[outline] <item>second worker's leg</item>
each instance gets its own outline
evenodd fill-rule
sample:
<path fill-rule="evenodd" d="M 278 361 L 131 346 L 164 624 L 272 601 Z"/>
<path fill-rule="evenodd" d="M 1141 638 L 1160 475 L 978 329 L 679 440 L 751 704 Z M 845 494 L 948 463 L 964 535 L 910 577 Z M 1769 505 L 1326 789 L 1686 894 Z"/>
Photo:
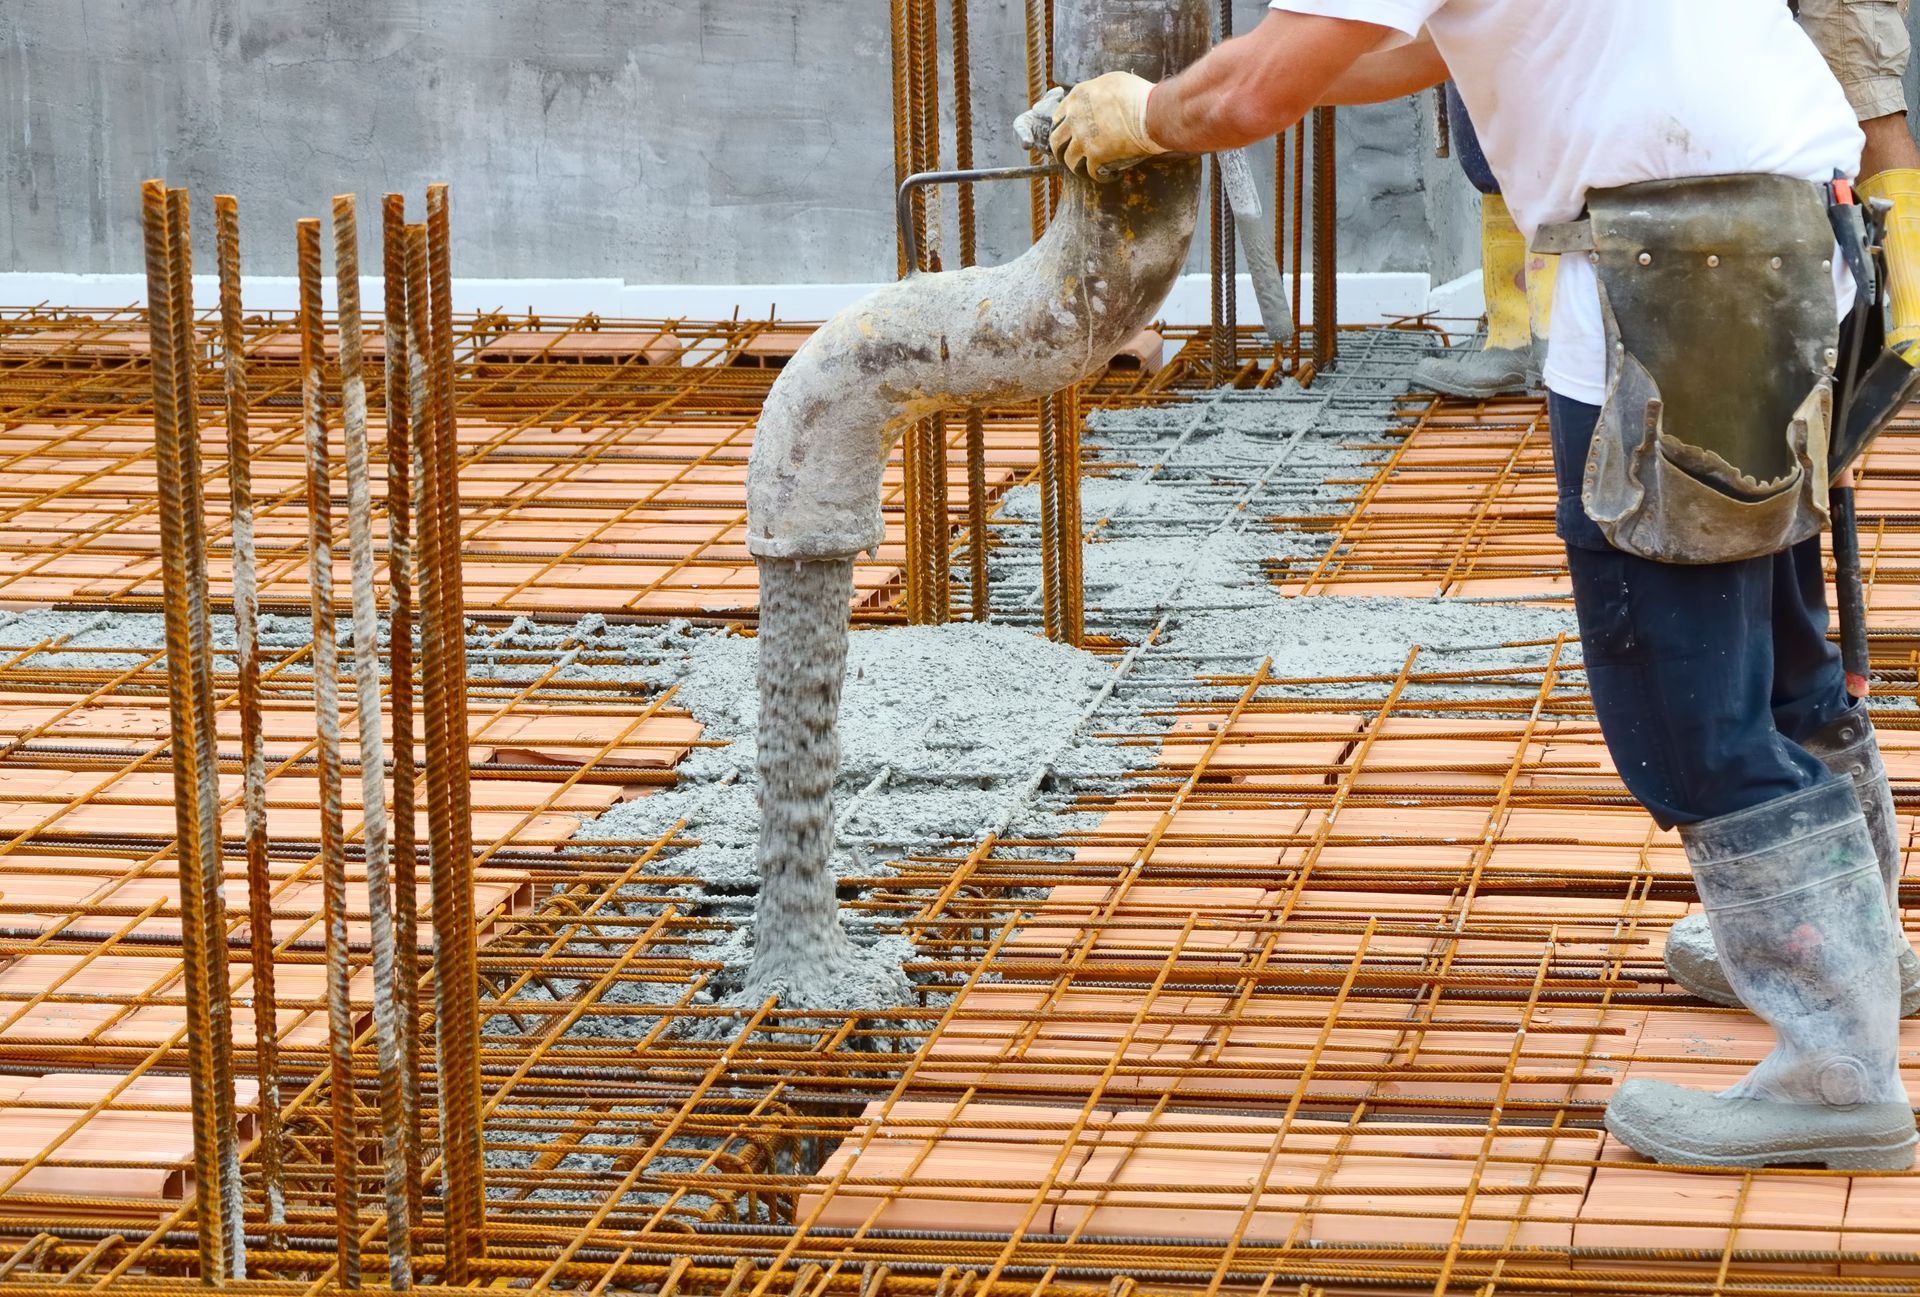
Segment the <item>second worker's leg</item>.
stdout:
<path fill-rule="evenodd" d="M 1904 862 L 1891 788 L 1867 710 L 1848 695 L 1838 651 L 1829 639 L 1822 541 L 1816 537 L 1774 557 L 1773 600 L 1774 681 L 1772 703 L 1775 726 L 1788 738 L 1803 745 L 1833 773 L 1851 780 L 1872 841 L 1888 898 L 1893 952 L 1898 960 L 1902 1016 L 1920 1013 L 1920 960 L 1908 942 L 1900 919 L 1899 888 Z M 1740 1002 L 1722 966 L 1705 915 L 1692 915 L 1675 924 L 1666 946 L 1665 961 L 1672 978 L 1693 994 L 1718 1004 L 1737 1006 Z"/>
<path fill-rule="evenodd" d="M 1776 1049 L 1738 1085 L 1718 1096 L 1646 1079 L 1624 1083 L 1608 1106 L 1607 1128 L 1635 1150 L 1664 1162 L 1750 1166 L 1813 1160 L 1835 1168 L 1900 1169 L 1912 1164 L 1915 1135 L 1897 1068 L 1897 983 L 1885 936 L 1890 924 L 1873 849 L 1852 788 L 1774 726 L 1773 559 L 1691 567 L 1654 563 L 1610 548 L 1579 506 L 1581 475 L 1597 409 L 1554 398 L 1554 460 L 1561 491 L 1559 531 L 1566 542 L 1591 694 L 1613 759 L 1629 788 L 1662 825 L 1678 826 L 1722 961 L 1737 997 L 1776 1030 Z"/>

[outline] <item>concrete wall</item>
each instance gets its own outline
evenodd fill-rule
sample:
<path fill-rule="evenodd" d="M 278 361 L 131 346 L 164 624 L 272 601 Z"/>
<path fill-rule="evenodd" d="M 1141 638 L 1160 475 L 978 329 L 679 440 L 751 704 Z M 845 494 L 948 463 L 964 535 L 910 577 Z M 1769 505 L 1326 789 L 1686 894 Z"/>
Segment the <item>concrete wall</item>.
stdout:
<path fill-rule="evenodd" d="M 888 4 L 883 0 L 0 0 L 0 271 L 136 272 L 141 268 L 137 184 L 154 174 L 193 188 L 203 222 L 212 193 L 240 196 L 249 273 L 291 273 L 293 220 L 322 213 L 332 193 L 421 192 L 434 179 L 453 183 L 457 274 L 490 277 L 619 277 L 633 282 L 712 283 L 846 282 L 891 277 L 893 262 Z M 1458 271 L 1463 202 L 1449 164 L 1433 164 L 1426 105 L 1411 101 L 1342 114 L 1342 269 Z M 1007 125 L 1026 101 L 1021 0 L 973 0 L 975 106 L 981 164 L 1025 161 Z M 1026 191 L 1016 184 L 983 196 L 982 256 L 998 260 L 1026 246 Z M 1235 0 L 1241 30 L 1260 18 L 1262 0 Z"/>

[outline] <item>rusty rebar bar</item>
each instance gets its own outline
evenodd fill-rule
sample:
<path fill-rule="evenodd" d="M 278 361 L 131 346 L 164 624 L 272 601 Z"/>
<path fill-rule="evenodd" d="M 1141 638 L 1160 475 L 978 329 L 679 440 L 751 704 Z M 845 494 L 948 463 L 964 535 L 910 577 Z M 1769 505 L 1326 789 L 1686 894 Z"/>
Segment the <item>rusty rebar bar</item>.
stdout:
<path fill-rule="evenodd" d="M 1314 198 L 1314 363 L 1317 372 L 1329 369 L 1337 362 L 1338 346 L 1336 109 L 1329 107 L 1315 108 L 1313 118 L 1315 171 Z"/>
<path fill-rule="evenodd" d="M 970 602 L 970 615 L 975 622 L 988 620 L 990 609 L 987 551 L 989 506 L 986 481 L 984 415 L 978 408 L 967 410 L 965 444 Z M 950 12 L 952 76 L 954 103 L 955 165 L 963 171 L 975 166 L 971 77 L 970 0 L 951 0 Z M 958 252 L 961 267 L 973 267 L 978 262 L 976 198 L 972 184 L 962 184 L 957 188 Z"/>
<path fill-rule="evenodd" d="M 194 395 L 191 271 L 186 194 L 155 180 L 143 185 L 151 371 L 162 555 L 167 673 L 188 1039 L 200 1279 L 215 1286 L 229 1277 L 244 1277 L 244 1234 L 231 1207 L 239 1189 L 229 1051 L 220 1048 L 227 998 L 226 965 L 212 954 L 225 949 L 217 786 L 210 802 L 206 781 L 218 778 L 213 759 L 211 675 L 206 610 L 203 522 Z"/>
<path fill-rule="evenodd" d="M 226 934 L 219 778 L 208 585 L 206 525 L 198 418 L 198 348 L 193 306 L 190 195 L 184 187 L 167 190 L 171 229 L 176 380 L 174 395 L 179 404 L 184 540 L 187 547 L 187 599 L 189 656 L 194 712 L 192 780 L 199 809 L 198 885 L 200 890 L 201 956 L 206 965 L 207 1022 L 211 1037 L 213 1096 L 221 1153 L 221 1198 L 232 1277 L 245 1278 L 244 1194 L 234 1102 L 230 981 L 225 959 L 220 957 Z"/>
<path fill-rule="evenodd" d="M 424 698 L 426 711 L 444 711 L 445 747 L 429 752 L 428 780 L 446 790 L 443 805 L 450 818 L 446 855 L 432 861 L 439 1069 L 443 1116 L 443 1168 L 449 1283 L 467 1283 L 469 1259 L 485 1255 L 483 1153 L 480 1107 L 478 984 L 473 907 L 470 785 L 465 690 L 465 636 L 461 584 L 459 462 L 454 375 L 449 203 L 447 185 L 430 186 L 427 198 L 427 246 L 431 374 L 435 385 L 434 426 L 430 431 L 428 491 L 436 531 L 438 650 L 444 659 L 441 696 Z"/>
<path fill-rule="evenodd" d="M 1056 491 L 1056 535 L 1061 641 L 1077 647 L 1084 640 L 1084 595 L 1082 506 L 1080 482 L 1080 415 L 1077 389 L 1067 389 L 1053 397 L 1057 407 L 1054 419 Z"/>
<path fill-rule="evenodd" d="M 951 0 L 950 25 L 955 151 L 955 164 L 958 169 L 970 171 L 974 167 L 973 110 L 970 65 L 970 0 Z M 957 187 L 958 253 L 961 267 L 972 267 L 977 261 L 977 225 L 976 200 L 973 185 L 963 183 Z"/>
<path fill-rule="evenodd" d="M 353 195 L 338 195 L 333 202 L 341 406 L 347 500 L 356 719 L 362 798 L 362 850 L 367 879 L 385 1198 L 389 1283 L 398 1291 L 412 1287 L 411 1220 L 407 1173 L 402 1053 L 395 986 L 395 942 L 389 852 L 378 613 L 376 594 L 359 267 L 357 203 Z"/>
<path fill-rule="evenodd" d="M 1237 282 L 1236 227 L 1220 158 L 1217 154 L 1209 160 L 1211 308 L 1211 361 L 1214 383 L 1221 386 L 1231 382 L 1239 367 L 1237 327 Z M 1223 42 L 1234 35 L 1233 0 L 1218 0 L 1216 39 Z"/>
<path fill-rule="evenodd" d="M 409 1219 L 418 1222 L 421 1208 L 420 1063 L 416 794 L 414 705 L 412 491 L 414 482 L 410 366 L 406 323 L 408 294 L 404 195 L 388 193 L 383 200 L 384 349 L 383 370 L 385 392 L 389 610 L 390 706 L 392 721 L 392 849 L 396 936 L 395 963 L 396 993 L 403 1054 L 402 1095 Z"/>
<path fill-rule="evenodd" d="M 908 0 L 890 0 L 890 33 L 892 112 L 895 171 L 894 188 L 896 192 L 913 172 L 911 140 L 910 99 L 909 92 L 911 49 L 908 28 Z M 897 236 L 897 277 L 904 278 L 914 267 L 909 264 L 905 237 L 903 232 Z"/>
<path fill-rule="evenodd" d="M 421 773 L 428 814 L 429 882 L 435 928 L 439 923 L 444 876 L 453 850 L 450 791 L 435 755 L 450 742 L 446 701 L 448 660 L 444 649 L 442 534 L 434 514 L 441 469 L 436 443 L 439 390 L 432 371 L 432 334 L 426 224 L 410 224 L 405 227 L 405 253 L 410 417 L 416 452 L 413 496 L 417 545 L 416 575 L 420 609 L 421 717 L 427 760 Z M 445 966 L 438 958 L 433 963 L 436 1061 L 442 1056 L 440 1007 Z M 448 1128 L 447 1091 L 443 1074 L 439 1088 L 439 1126 L 444 1140 Z M 450 1201 L 444 1192 L 440 1197 L 444 1215 Z M 447 1179 L 443 1147 L 442 1180 Z"/>
<path fill-rule="evenodd" d="M 917 504 L 921 491 L 920 478 L 922 474 L 918 424 L 913 424 L 901 435 L 899 444 L 902 470 L 902 515 L 905 558 L 901 573 L 906 617 L 910 625 L 926 624 L 925 585 L 920 573 L 920 560 L 926 546 L 921 533 L 923 514 Z"/>
<path fill-rule="evenodd" d="M 948 421 L 945 413 L 937 413 L 925 422 L 922 433 L 925 473 L 922 480 L 921 502 L 925 543 L 922 577 L 927 589 L 928 615 L 934 624 L 943 624 L 951 619 L 951 516 L 949 505 Z"/>
<path fill-rule="evenodd" d="M 985 421 L 983 412 L 976 408 L 967 412 L 966 445 L 968 545 L 970 596 L 970 613 L 973 621 L 984 622 L 990 618 L 990 579 L 988 556 L 990 530 L 986 464 Z"/>
<path fill-rule="evenodd" d="M 306 468 L 313 673 L 328 1027 L 329 1101 L 333 1184 L 337 1210 L 336 1255 L 340 1286 L 357 1289 L 361 1282 L 359 1144 L 352 1048 L 355 1032 L 350 993 L 348 909 L 340 757 L 337 639 L 333 586 L 333 534 L 325 370 L 320 220 L 303 218 L 297 224 L 303 422 Z"/>
<path fill-rule="evenodd" d="M 909 89 L 913 104 L 913 169 L 916 173 L 940 170 L 941 142 L 937 0 L 909 0 L 911 53 Z M 925 269 L 936 272 L 943 268 L 945 251 L 941 234 L 941 195 L 923 188 L 914 191 L 915 230 Z"/>
<path fill-rule="evenodd" d="M 1050 17 L 1044 0 L 1026 0 L 1024 12 L 1028 103 L 1036 103 L 1047 91 L 1050 74 L 1051 56 Z M 1044 177 L 1037 177 L 1030 182 L 1030 228 L 1032 240 L 1038 242 L 1046 230 L 1051 214 L 1051 186 Z"/>
<path fill-rule="evenodd" d="M 237 199 L 223 194 L 215 199 L 230 522 L 237 707 L 240 715 L 249 938 L 251 957 L 249 992 L 253 1007 L 255 1068 L 258 1085 L 258 1155 L 268 1220 L 276 1224 L 286 1221 L 282 1136 L 272 891 L 266 813 L 266 763 L 259 654 L 259 602 L 250 438 L 251 400 L 247 374 Z"/>
<path fill-rule="evenodd" d="M 1064 640 L 1065 621 L 1061 604 L 1063 574 L 1060 568 L 1058 489 L 1059 474 L 1058 405 L 1053 397 L 1038 401 L 1037 433 L 1039 457 L 1040 546 L 1043 623 L 1048 637 L 1057 641 Z"/>

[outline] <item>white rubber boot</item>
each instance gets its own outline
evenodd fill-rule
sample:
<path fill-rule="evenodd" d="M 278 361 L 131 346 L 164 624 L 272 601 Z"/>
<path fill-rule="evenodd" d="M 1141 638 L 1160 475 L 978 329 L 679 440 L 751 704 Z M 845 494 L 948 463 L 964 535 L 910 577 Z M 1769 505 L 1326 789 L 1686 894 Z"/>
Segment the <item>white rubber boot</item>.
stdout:
<path fill-rule="evenodd" d="M 1682 828 L 1682 837 L 1727 975 L 1740 1000 L 1776 1030 L 1776 1048 L 1738 1084 L 1717 1095 L 1647 1079 L 1625 1081 L 1606 1110 L 1607 1129 L 1635 1150 L 1662 1163 L 1756 1167 L 1786 1163 L 1812 1163 L 1845 1170 L 1904 1170 L 1914 1165 L 1915 1123 L 1898 1071 L 1897 980 L 1885 943 L 1888 919 L 1885 888 L 1864 819 L 1850 785 L 1837 780 L 1744 811 Z"/>
<path fill-rule="evenodd" d="M 1895 809 L 1888 778 L 1871 723 L 1863 707 L 1858 707 L 1808 740 L 1804 746 L 1834 773 L 1851 779 L 1874 846 L 1888 898 L 1893 949 L 1898 962 L 1901 1017 L 1920 1014 L 1920 960 L 1909 943 L 1900 919 L 1899 882 L 1904 868 Z M 1715 1003 L 1735 1008 L 1740 1005 L 1722 967 L 1706 915 L 1690 915 L 1677 922 L 1669 935 L 1664 955 L 1669 976 L 1692 994 Z"/>

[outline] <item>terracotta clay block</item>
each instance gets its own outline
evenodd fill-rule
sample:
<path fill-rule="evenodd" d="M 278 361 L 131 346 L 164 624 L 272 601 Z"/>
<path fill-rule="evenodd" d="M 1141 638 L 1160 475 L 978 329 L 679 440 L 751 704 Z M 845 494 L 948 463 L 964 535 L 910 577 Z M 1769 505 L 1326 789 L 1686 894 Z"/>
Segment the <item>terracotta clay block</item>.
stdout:
<path fill-rule="evenodd" d="M 1109 370 L 1135 372 L 1147 375 L 1157 374 L 1164 364 L 1165 338 L 1158 332 L 1148 329 L 1135 334 L 1109 362 Z"/>
<path fill-rule="evenodd" d="M 1559 1164 L 1591 1159 L 1591 1135 L 1495 1135 L 1432 1127 L 1352 1126 L 1331 1122 L 1191 1114 L 1119 1112 L 1099 1140 L 1056 1215 L 1057 1229 L 1101 1235 L 1151 1233 L 1225 1239 L 1244 1231 L 1245 1237 L 1284 1242 L 1446 1243 L 1464 1220 L 1465 1238 L 1475 1245 L 1567 1246 L 1589 1173 L 1584 1166 Z M 1468 1194 L 1475 1184 L 1492 1191 Z"/>
<path fill-rule="evenodd" d="M 1920 1254 L 1920 1212 L 1916 1212 L 1916 1203 L 1920 1201 L 1920 1176 L 1854 1177 L 1850 1182 L 1840 1246 L 1844 1252 Z M 1841 1275 L 1883 1278 L 1920 1278 L 1920 1264 L 1907 1264 L 1864 1258 L 1842 1262 Z"/>
<path fill-rule="evenodd" d="M 852 1136 L 830 1155 L 796 1204 L 795 1221 L 803 1227 L 958 1230 L 972 1232 L 1053 1232 L 1057 1197 L 1078 1172 L 1093 1145 L 1090 1137 L 1067 1143 L 1072 1111 L 992 1104 L 894 1105 L 886 1121 L 872 1104 L 867 1111 L 876 1131 L 870 1140 L 863 1133 Z M 922 1128 L 920 1122 L 957 1117 L 968 1129 L 942 1135 Z M 1055 1130 L 1034 1130 L 1036 1121 Z"/>
<path fill-rule="evenodd" d="M 1713 1255 L 1697 1264 L 1661 1263 L 1686 1268 L 1715 1268 L 1722 1249 L 1833 1251 L 1839 1249 L 1848 1196 L 1847 1178 L 1770 1172 L 1753 1175 L 1750 1186 L 1743 1186 L 1743 1175 L 1692 1172 L 1654 1167 L 1643 1162 L 1599 1166 L 1573 1232 L 1575 1246 L 1695 1249 Z M 1808 1262 L 1790 1267 L 1797 1272 L 1836 1275 L 1836 1263 Z M 1610 1139 L 1606 1157 L 1634 1156 Z M 1585 1268 L 1614 1264 L 1595 1261 Z"/>

